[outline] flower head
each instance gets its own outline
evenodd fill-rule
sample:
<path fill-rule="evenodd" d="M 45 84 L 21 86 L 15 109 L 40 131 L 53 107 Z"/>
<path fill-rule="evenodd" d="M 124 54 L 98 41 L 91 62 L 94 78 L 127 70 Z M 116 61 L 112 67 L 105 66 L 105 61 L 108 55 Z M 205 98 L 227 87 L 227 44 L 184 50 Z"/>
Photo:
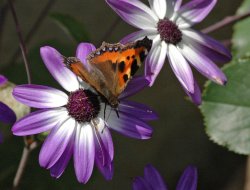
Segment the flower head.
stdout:
<path fill-rule="evenodd" d="M 0 120 L 1 122 L 13 124 L 16 120 L 16 115 L 12 109 L 7 105 L 4 102 L 0 101 Z M 7 78 L 2 75 L 0 75 L 0 87 L 6 85 L 7 81 L 8 82 Z"/>
<path fill-rule="evenodd" d="M 150 86 L 153 84 L 163 65 L 167 56 L 172 69 L 185 91 L 197 105 L 201 103 L 201 97 L 199 88 L 193 76 L 190 64 L 198 70 L 202 74 L 208 78 L 221 85 L 225 84 L 227 80 L 225 74 L 213 63 L 217 61 L 228 61 L 232 58 L 230 52 L 219 43 L 211 38 L 191 28 L 194 24 L 201 22 L 209 13 L 215 5 L 218 0 L 193 0 L 181 6 L 182 0 L 148 0 L 151 7 L 149 7 L 138 0 L 105 0 L 116 12 L 124 21 L 142 30 L 133 33 L 125 37 L 121 42 L 124 43 L 140 39 L 146 36 L 153 40 L 153 45 L 151 50 L 145 61 L 145 75 L 150 76 Z"/>
<path fill-rule="evenodd" d="M 144 170 L 144 177 L 136 177 L 133 182 L 133 190 L 167 190 L 167 187 L 164 181 L 158 171 L 151 165 L 147 165 Z M 190 166 L 185 169 L 177 185 L 176 190 L 196 190 L 197 186 L 197 169 L 194 167 Z"/>
<path fill-rule="evenodd" d="M 57 81 L 68 93 L 50 87 L 39 85 L 21 85 L 16 87 L 13 92 L 14 97 L 21 102 L 35 108 L 39 108 L 39 110 L 28 115 L 15 123 L 12 129 L 13 133 L 20 136 L 36 134 L 43 132 L 50 131 L 50 132 L 43 145 L 39 157 L 39 162 L 42 167 L 49 169 L 52 176 L 58 178 L 64 171 L 72 155 L 74 159 L 74 166 L 76 175 L 79 182 L 86 183 L 90 177 L 95 163 L 101 172 L 107 180 L 111 180 L 113 173 L 113 163 L 114 151 L 110 128 L 127 136 L 140 139 L 147 139 L 151 137 L 152 133 L 152 129 L 147 125 L 145 121 L 157 118 L 156 114 L 147 106 L 126 100 L 125 98 L 137 92 L 149 84 L 145 78 L 136 78 L 130 82 L 124 93 L 121 94 L 119 98 L 120 103 L 118 108 L 119 112 L 119 118 L 116 112 L 108 105 L 106 107 L 104 102 L 102 102 L 98 94 L 83 81 L 75 76 L 63 63 L 63 56 L 55 49 L 47 46 L 41 48 L 41 56 L 46 66 L 52 75 Z M 87 65 L 86 60 L 87 55 L 95 49 L 94 45 L 87 43 L 82 43 L 77 47 L 76 57 L 80 59 L 82 63 Z"/>

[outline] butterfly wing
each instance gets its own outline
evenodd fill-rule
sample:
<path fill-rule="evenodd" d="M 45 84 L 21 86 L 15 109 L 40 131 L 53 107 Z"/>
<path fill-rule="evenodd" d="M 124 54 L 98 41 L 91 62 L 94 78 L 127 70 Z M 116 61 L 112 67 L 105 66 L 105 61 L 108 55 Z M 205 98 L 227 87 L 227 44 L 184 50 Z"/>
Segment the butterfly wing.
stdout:
<path fill-rule="evenodd" d="M 128 82 L 129 82 L 141 65 L 152 46 L 152 41 L 146 37 L 142 40 L 136 41 L 136 42 L 123 45 L 119 43 L 117 44 L 109 44 L 104 42 L 100 48 L 90 54 L 87 59 L 93 70 L 100 70 L 102 73 L 102 77 L 104 77 L 105 84 L 108 90 L 109 95 L 104 97 L 108 98 L 109 103 L 111 99 L 117 99 L 118 97 L 126 87 Z"/>
<path fill-rule="evenodd" d="M 101 47 L 94 51 L 88 55 L 87 60 L 88 67 L 86 67 L 81 63 L 79 59 L 75 58 L 65 58 L 65 63 L 69 69 L 73 71 L 76 75 L 80 77 L 86 82 L 91 85 L 94 89 L 106 98 L 109 103 L 112 107 L 118 107 L 118 97 L 126 87 L 128 83 L 141 65 L 146 56 L 151 48 L 152 44 L 152 40 L 149 40 L 147 37 L 142 40 L 136 41 L 136 42 L 123 45 L 119 43 L 115 44 L 109 44 L 104 42 Z"/>

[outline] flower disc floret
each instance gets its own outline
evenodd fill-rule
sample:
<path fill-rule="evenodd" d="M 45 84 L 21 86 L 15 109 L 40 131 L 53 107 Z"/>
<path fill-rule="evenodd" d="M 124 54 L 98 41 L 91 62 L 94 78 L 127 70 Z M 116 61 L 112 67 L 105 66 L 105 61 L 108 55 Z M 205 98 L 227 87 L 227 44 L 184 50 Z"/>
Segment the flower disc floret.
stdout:
<path fill-rule="evenodd" d="M 82 122 L 89 122 L 94 118 L 96 118 L 100 111 L 100 103 L 96 94 L 95 94 L 89 90 L 86 90 L 80 89 L 74 92 L 73 92 L 69 95 L 68 102 L 66 106 L 67 110 L 68 110 L 68 114 L 72 117 L 77 121 L 81 123 Z"/>
<path fill-rule="evenodd" d="M 157 25 L 157 29 L 161 37 L 161 40 L 167 42 L 165 43 L 170 43 L 175 45 L 182 41 L 182 33 L 176 24 L 171 21 L 167 19 L 160 19 Z"/>

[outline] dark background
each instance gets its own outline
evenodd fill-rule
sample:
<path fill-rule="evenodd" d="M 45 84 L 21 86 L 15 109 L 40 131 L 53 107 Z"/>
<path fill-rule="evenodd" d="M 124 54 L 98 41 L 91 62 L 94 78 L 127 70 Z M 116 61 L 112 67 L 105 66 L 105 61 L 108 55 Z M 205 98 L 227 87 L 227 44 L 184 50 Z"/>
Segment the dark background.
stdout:
<path fill-rule="evenodd" d="M 150 106 L 159 114 L 160 119 L 151 123 L 154 129 L 153 139 L 143 141 L 130 139 L 113 132 L 113 140 L 115 147 L 115 154 L 114 163 L 115 169 L 113 181 L 106 181 L 95 167 L 92 177 L 86 185 L 81 184 L 77 182 L 71 162 L 61 178 L 57 180 L 51 178 L 49 172 L 39 166 L 38 159 L 39 148 L 32 153 L 21 183 L 21 189 L 31 189 L 35 190 L 52 189 L 61 190 L 76 189 L 115 189 L 124 190 L 131 189 L 132 178 L 143 174 L 144 166 L 149 163 L 155 166 L 163 176 L 170 189 L 174 189 L 183 169 L 190 164 L 197 166 L 199 175 L 198 189 L 207 190 L 241 190 L 244 182 L 245 170 L 245 157 L 234 154 L 210 141 L 205 132 L 201 113 L 197 107 L 186 99 L 184 93 L 167 62 L 166 62 L 154 86 L 145 90 L 133 98 Z M 53 13 L 61 13 L 70 15 L 80 22 L 85 27 L 90 39 L 96 46 L 100 46 L 107 31 L 112 31 L 106 36 L 105 41 L 112 43 L 118 42 L 123 37 L 136 29 L 121 21 L 116 22 L 118 17 L 107 5 L 104 0 L 51 0 L 52 6 L 31 35 L 27 45 L 33 83 L 51 86 L 60 87 L 49 74 L 41 60 L 39 53 L 39 47 L 47 45 L 53 46 L 66 56 L 74 56 L 77 42 L 58 26 L 49 15 Z M 13 82 L 17 84 L 27 83 L 24 68 L 20 54 L 15 58 L 15 53 L 18 49 L 18 39 L 10 12 L 7 8 L 6 15 L 0 15 L 0 73 L 5 75 Z M 0 145 L 0 189 L 10 189 L 22 152 L 23 138 L 13 136 L 10 131 L 10 126 L 2 125 L 0 129 L 4 132 L 4 143 Z M 16 0 L 14 3 L 23 34 L 26 37 L 39 15 L 49 1 L 27 0 Z M 234 14 L 241 1 L 237 0 L 232 1 L 220 0 L 210 15 L 196 28 L 201 29 L 212 24 L 228 15 Z M 230 39 L 232 33 L 232 27 L 228 27 L 210 34 L 220 41 Z M 196 77 L 202 87 L 206 80 L 195 71 Z M 6 1 L 0 0 L 0 9 L 4 10 Z M 110 29 L 115 22 L 116 26 Z"/>

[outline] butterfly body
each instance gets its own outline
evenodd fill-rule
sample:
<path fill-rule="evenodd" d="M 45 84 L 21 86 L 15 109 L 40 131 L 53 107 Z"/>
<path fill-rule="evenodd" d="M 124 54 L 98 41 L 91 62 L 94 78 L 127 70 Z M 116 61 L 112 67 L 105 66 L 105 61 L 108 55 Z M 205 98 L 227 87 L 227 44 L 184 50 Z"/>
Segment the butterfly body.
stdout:
<path fill-rule="evenodd" d="M 69 69 L 95 89 L 99 93 L 106 98 L 107 102 L 113 107 L 115 108 L 119 105 L 118 97 L 123 91 L 129 81 L 134 75 L 144 60 L 146 56 L 150 50 L 153 42 L 146 37 L 142 40 L 139 40 L 135 42 L 129 43 L 124 45 L 119 43 L 115 44 L 110 44 L 103 42 L 102 46 L 89 54 L 87 57 L 87 63 L 83 64 L 80 60 L 74 57 L 65 58 L 64 62 Z"/>

